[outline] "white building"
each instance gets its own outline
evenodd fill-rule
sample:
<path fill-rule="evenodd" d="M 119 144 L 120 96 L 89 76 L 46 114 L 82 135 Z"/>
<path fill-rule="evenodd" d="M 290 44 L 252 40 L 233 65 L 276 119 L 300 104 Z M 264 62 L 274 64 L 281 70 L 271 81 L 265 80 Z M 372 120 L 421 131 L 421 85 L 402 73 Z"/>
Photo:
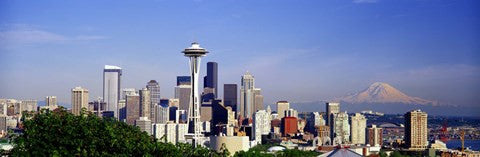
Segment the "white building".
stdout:
<path fill-rule="evenodd" d="M 174 123 L 160 124 L 152 124 L 153 128 L 153 134 L 156 139 L 161 142 L 168 142 L 174 144 L 178 142 L 185 143 L 186 141 L 185 136 L 188 132 L 188 125 L 186 124 L 178 124 Z"/>
<path fill-rule="evenodd" d="M 164 124 L 168 122 L 169 120 L 169 107 L 170 106 L 166 105 L 165 106 L 161 104 L 162 105 L 155 105 L 155 113 L 156 123 L 162 123 Z"/>
<path fill-rule="evenodd" d="M 150 135 L 152 135 L 152 128 L 151 130 L 152 125 L 151 120 L 148 119 L 148 117 L 140 117 L 139 119 L 135 120 L 135 126 L 138 126 L 139 127 L 141 131 L 145 131 L 146 132 Z"/>
<path fill-rule="evenodd" d="M 76 115 L 79 115 L 82 109 L 83 108 L 88 109 L 88 103 L 89 93 L 87 89 L 80 87 L 76 87 L 72 89 L 72 95 L 71 93 L 72 99 L 72 113 Z"/>
<path fill-rule="evenodd" d="M 116 66 L 109 65 L 105 65 L 104 69 L 103 78 L 103 93 L 104 103 L 105 101 L 107 106 L 106 109 L 108 111 L 113 111 L 114 113 L 114 117 L 118 119 L 118 102 L 120 99 L 121 80 L 122 70 L 120 67 Z"/>
<path fill-rule="evenodd" d="M 333 124 L 331 129 L 332 133 L 330 134 L 332 137 L 333 143 L 336 144 L 343 144 L 350 143 L 350 132 L 349 117 L 347 113 L 346 112 L 342 112 L 334 115 Z"/>
<path fill-rule="evenodd" d="M 313 116 L 314 120 L 314 126 L 321 126 L 326 125 L 326 124 L 325 120 L 324 120 L 322 115 L 318 112 L 313 112 L 314 118 Z"/>
<path fill-rule="evenodd" d="M 239 115 L 240 115 L 245 118 L 252 118 L 252 115 L 254 111 L 255 99 L 255 85 L 254 78 L 247 70 L 246 74 L 242 76 L 241 82 L 240 99 L 240 104 Z"/>
<path fill-rule="evenodd" d="M 279 101 L 276 103 L 277 107 L 277 111 L 278 117 L 275 118 L 281 119 L 285 117 L 285 111 L 289 109 L 290 104 L 286 101 Z"/>
<path fill-rule="evenodd" d="M 365 141 L 367 119 L 362 114 L 358 113 L 357 113 L 353 116 L 351 116 L 351 140 L 352 144 L 363 144 L 367 143 Z"/>
<path fill-rule="evenodd" d="M 270 132 L 271 127 L 270 122 L 271 122 L 270 117 L 270 115 L 264 110 L 259 110 L 254 114 L 253 121 L 253 128 L 254 138 L 257 143 L 257 144 L 261 144 L 261 135 L 268 135 Z"/>

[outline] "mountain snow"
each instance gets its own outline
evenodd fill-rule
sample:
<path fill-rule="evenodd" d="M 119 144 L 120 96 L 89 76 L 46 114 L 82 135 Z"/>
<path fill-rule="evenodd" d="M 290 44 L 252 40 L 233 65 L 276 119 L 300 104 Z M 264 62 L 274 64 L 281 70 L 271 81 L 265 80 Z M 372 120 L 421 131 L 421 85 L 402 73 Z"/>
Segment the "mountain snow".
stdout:
<path fill-rule="evenodd" d="M 398 90 L 390 85 L 386 83 L 380 82 L 376 82 L 371 85 L 366 89 L 360 92 L 356 93 L 340 98 L 340 100 L 345 102 L 354 104 L 365 103 L 371 104 L 386 103 L 400 103 L 405 104 L 426 105 L 438 105 L 438 102 L 434 101 L 426 100 L 421 98 L 415 97 L 411 97 Z"/>

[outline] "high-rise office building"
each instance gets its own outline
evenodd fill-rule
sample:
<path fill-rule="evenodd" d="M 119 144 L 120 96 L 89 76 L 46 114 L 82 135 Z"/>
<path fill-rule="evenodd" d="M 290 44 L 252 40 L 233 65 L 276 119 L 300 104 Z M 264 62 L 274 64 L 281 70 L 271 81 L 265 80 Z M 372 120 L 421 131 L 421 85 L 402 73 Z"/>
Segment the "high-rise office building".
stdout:
<path fill-rule="evenodd" d="M 237 112 L 237 105 L 238 97 L 237 88 L 237 84 L 224 84 L 224 95 L 223 93 L 224 100 L 224 104 L 225 106 L 229 106 L 231 107 L 233 111 Z"/>
<path fill-rule="evenodd" d="M 123 88 L 122 91 L 121 95 L 121 99 L 125 100 L 127 95 L 133 95 L 138 94 L 138 91 L 134 88 Z"/>
<path fill-rule="evenodd" d="M 57 97 L 55 96 L 46 96 L 45 101 L 46 105 L 45 103 L 45 106 L 57 106 Z"/>
<path fill-rule="evenodd" d="M 179 108 L 180 110 L 184 110 L 188 112 L 190 104 L 190 100 L 191 86 L 189 85 L 182 84 L 180 85 L 175 87 L 175 93 L 174 97 L 179 100 Z"/>
<path fill-rule="evenodd" d="M 365 140 L 367 119 L 363 115 L 359 113 L 355 113 L 355 115 L 350 117 L 351 124 L 350 122 L 351 128 L 351 143 L 354 144 L 364 144 L 366 143 Z"/>
<path fill-rule="evenodd" d="M 125 122 L 127 114 L 126 103 L 126 99 L 121 99 L 121 101 L 120 99 L 118 103 L 119 113 L 119 120 L 123 122 Z"/>
<path fill-rule="evenodd" d="M 175 123 L 187 123 L 187 118 L 188 118 L 187 114 L 189 114 L 184 110 L 176 110 L 175 117 Z"/>
<path fill-rule="evenodd" d="M 169 121 L 177 122 L 176 121 L 176 115 L 178 108 L 177 106 L 169 106 Z"/>
<path fill-rule="evenodd" d="M 336 116 L 332 119 L 331 132 L 330 134 L 332 143 L 337 144 L 342 144 L 349 143 L 350 141 L 350 132 L 349 117 L 347 113 L 346 112 L 342 112 L 337 114 L 332 114 Z"/>
<path fill-rule="evenodd" d="M 45 106 L 40 106 L 39 109 L 40 110 L 44 109 L 52 111 L 56 109 L 57 107 L 58 109 L 57 100 L 56 96 L 46 96 L 45 99 Z"/>
<path fill-rule="evenodd" d="M 72 113 L 76 115 L 80 115 L 82 108 L 88 109 L 88 103 L 89 93 L 87 89 L 80 87 L 76 87 L 71 90 L 72 92 L 71 97 L 72 95 Z"/>
<path fill-rule="evenodd" d="M 212 120 L 212 102 L 204 102 L 200 108 L 200 121 L 203 122 Z M 212 101 L 214 101 L 213 99 Z"/>
<path fill-rule="evenodd" d="M 147 83 L 146 87 L 150 92 L 150 99 L 151 103 L 159 103 L 161 98 L 160 97 L 160 87 L 157 81 L 155 80 L 151 80 Z"/>
<path fill-rule="evenodd" d="M 213 99 L 216 99 L 218 95 L 217 93 L 218 89 L 218 64 L 215 62 L 208 62 L 207 65 L 207 74 L 204 78 L 204 88 L 206 88 L 208 87 L 213 89 L 215 91 L 213 92 L 214 96 Z"/>
<path fill-rule="evenodd" d="M 156 113 L 155 111 L 155 107 L 159 102 L 160 104 L 160 87 L 157 81 L 155 80 L 151 80 L 147 83 L 146 87 L 150 92 L 150 118 L 154 124 L 155 122 Z"/>
<path fill-rule="evenodd" d="M 421 110 L 415 110 L 408 112 L 404 115 L 405 119 L 405 133 L 404 140 L 406 144 L 406 147 L 411 150 L 424 150 L 427 148 L 428 144 L 428 138 L 427 140 L 428 135 L 427 120 L 428 116 L 426 112 L 422 112 Z"/>
<path fill-rule="evenodd" d="M 285 117 L 281 119 L 281 127 L 282 135 L 285 136 L 290 135 L 290 136 L 297 133 L 298 129 L 298 122 L 296 117 Z"/>
<path fill-rule="evenodd" d="M 155 113 L 156 111 L 155 118 L 155 122 L 153 123 L 160 123 L 164 124 L 168 122 L 170 118 L 170 114 L 169 116 L 170 111 L 169 100 L 167 99 L 161 99 L 160 102 L 160 104 L 155 106 Z"/>
<path fill-rule="evenodd" d="M 107 111 L 113 111 L 115 119 L 116 118 L 118 118 L 118 102 L 120 99 L 120 95 L 122 70 L 120 67 L 116 66 L 109 65 L 105 65 L 103 75 L 103 98 L 107 105 Z"/>
<path fill-rule="evenodd" d="M 290 104 L 286 101 L 279 101 L 275 104 L 277 105 L 277 110 L 278 118 L 280 119 L 284 117 L 285 117 L 285 111 L 289 109 Z"/>
<path fill-rule="evenodd" d="M 372 146 L 381 146 L 383 142 L 382 136 L 383 130 L 382 128 L 377 128 L 376 125 L 371 125 L 371 126 L 367 128 L 366 135 L 366 144 L 368 144 Z"/>
<path fill-rule="evenodd" d="M 202 95 L 202 103 L 205 102 L 210 102 L 214 100 L 215 98 L 216 97 L 214 91 L 215 93 L 215 89 L 210 87 L 205 87 L 203 92 Z"/>
<path fill-rule="evenodd" d="M 270 121 L 271 123 L 270 116 L 265 110 L 260 110 L 256 112 L 255 113 L 253 117 L 253 126 L 255 143 L 256 141 L 258 145 L 262 143 L 261 136 L 262 135 L 268 135 L 270 132 L 271 126 Z"/>
<path fill-rule="evenodd" d="M 223 105 L 221 100 L 217 99 L 215 101 L 214 99 L 211 106 L 212 110 L 212 113 L 211 111 L 212 117 L 212 121 L 211 125 L 212 125 L 214 129 L 213 130 L 214 135 L 218 135 L 218 134 L 220 131 L 218 127 L 217 127 L 218 125 L 227 124 L 228 122 L 228 109 Z"/>
<path fill-rule="evenodd" d="M 146 88 L 142 88 L 144 89 L 139 90 L 140 98 L 140 116 L 143 117 L 152 118 L 151 115 L 151 110 L 150 112 L 151 107 L 150 96 L 150 91 Z"/>
<path fill-rule="evenodd" d="M 255 89 L 254 82 L 254 78 L 248 71 L 246 74 L 242 76 L 242 81 L 240 93 L 240 115 L 244 118 L 251 118 L 252 113 L 254 105 L 254 87 Z"/>
<path fill-rule="evenodd" d="M 263 105 L 264 98 L 262 94 L 261 96 L 261 90 L 260 88 L 256 88 L 255 90 L 254 88 L 254 112 L 261 110 L 264 110 L 264 103 Z"/>
<path fill-rule="evenodd" d="M 327 102 L 326 105 L 326 112 L 327 116 L 326 121 L 327 125 L 331 126 L 330 122 L 332 121 L 332 118 L 334 118 L 334 114 L 338 114 L 340 111 L 340 105 L 339 103 Z"/>
<path fill-rule="evenodd" d="M 177 76 L 177 86 L 184 85 L 191 85 L 191 77 L 189 76 Z"/>
<path fill-rule="evenodd" d="M 126 120 L 127 124 L 134 125 L 136 119 L 137 120 L 140 116 L 140 97 L 137 93 L 133 93 L 129 95 L 126 95 Z"/>
<path fill-rule="evenodd" d="M 143 131 L 144 131 L 148 133 L 148 135 L 152 135 L 152 131 L 151 126 L 152 128 L 151 119 L 150 121 L 148 117 L 139 117 L 139 119 L 135 120 L 135 126 L 138 126 L 142 132 Z"/>
<path fill-rule="evenodd" d="M 89 102 L 89 104 L 88 111 L 89 111 L 100 117 L 102 116 L 102 112 L 105 111 L 106 105 L 106 104 L 101 98 L 97 98 L 99 99 L 92 101 L 94 102 Z"/>

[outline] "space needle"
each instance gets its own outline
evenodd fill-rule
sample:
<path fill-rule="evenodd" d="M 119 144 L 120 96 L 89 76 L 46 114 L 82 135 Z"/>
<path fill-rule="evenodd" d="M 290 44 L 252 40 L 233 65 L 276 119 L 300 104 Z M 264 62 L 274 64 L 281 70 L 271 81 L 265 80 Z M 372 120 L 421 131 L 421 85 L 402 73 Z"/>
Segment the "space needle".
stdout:
<path fill-rule="evenodd" d="M 184 53 L 184 56 L 188 57 L 190 60 L 191 83 L 191 92 L 189 109 L 188 113 L 189 133 L 191 137 L 193 146 L 202 145 L 201 139 L 202 137 L 201 131 L 200 114 L 200 107 L 198 95 L 198 81 L 200 65 L 201 57 L 205 56 L 208 51 L 201 47 L 197 42 L 193 42 L 190 47 L 186 48 L 182 53 Z"/>

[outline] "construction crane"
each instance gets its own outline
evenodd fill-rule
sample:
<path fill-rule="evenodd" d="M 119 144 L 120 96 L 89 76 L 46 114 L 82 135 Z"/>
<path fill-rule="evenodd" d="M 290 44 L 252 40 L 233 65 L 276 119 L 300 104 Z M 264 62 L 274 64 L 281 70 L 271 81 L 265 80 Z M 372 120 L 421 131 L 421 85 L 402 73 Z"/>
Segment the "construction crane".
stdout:
<path fill-rule="evenodd" d="M 466 131 L 462 130 L 460 132 L 460 138 L 462 146 L 461 147 L 461 151 L 464 152 L 464 146 L 465 136 L 465 132 Z"/>

